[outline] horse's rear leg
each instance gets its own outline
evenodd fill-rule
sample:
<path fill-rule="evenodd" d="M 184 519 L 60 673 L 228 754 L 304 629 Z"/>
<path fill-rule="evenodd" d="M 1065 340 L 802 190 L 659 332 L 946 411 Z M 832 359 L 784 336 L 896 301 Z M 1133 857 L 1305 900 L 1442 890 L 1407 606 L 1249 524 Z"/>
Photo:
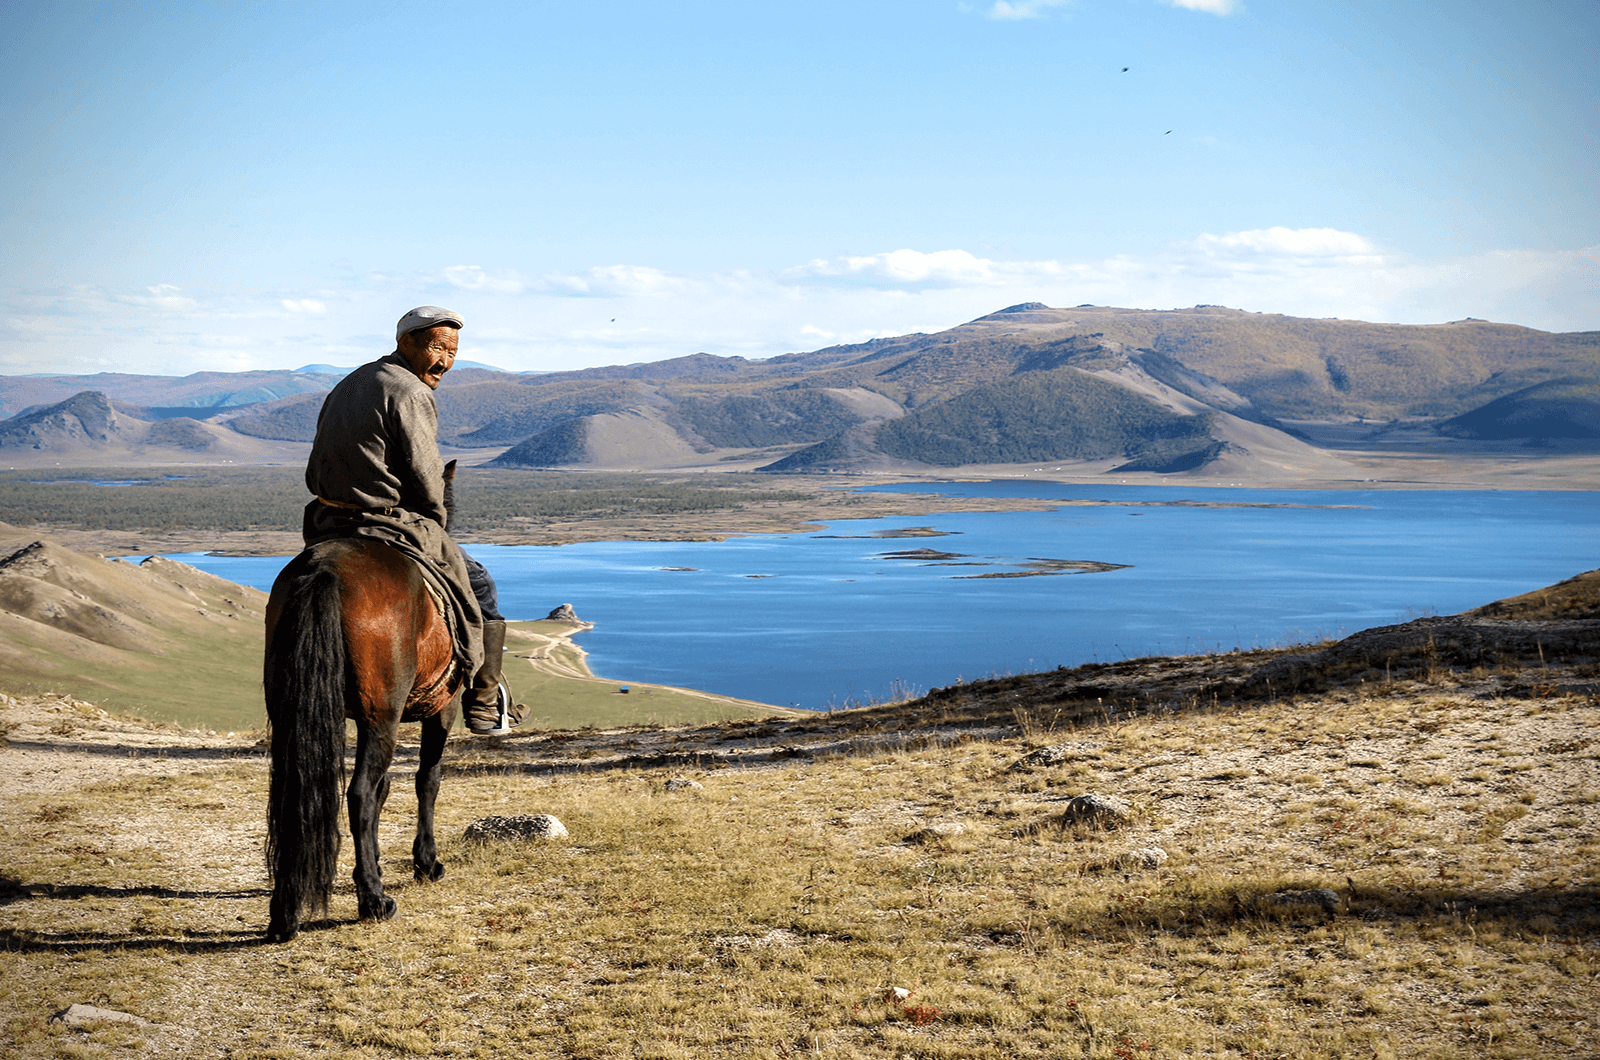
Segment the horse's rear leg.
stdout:
<path fill-rule="evenodd" d="M 387 771 L 392 760 L 396 739 L 395 726 L 360 726 L 354 773 L 348 791 L 350 827 L 354 842 L 356 862 L 353 875 L 358 898 L 358 910 L 361 920 L 387 920 L 396 914 L 396 902 L 383 893 L 378 835 L 378 820 L 387 791 Z"/>
<path fill-rule="evenodd" d="M 438 859 L 434 833 L 434 813 L 436 798 L 440 787 L 442 754 L 454 715 L 453 707 L 423 720 L 418 770 L 415 781 L 418 803 L 417 831 L 413 846 L 414 876 L 419 881 L 433 881 L 443 878 L 446 869 Z"/>

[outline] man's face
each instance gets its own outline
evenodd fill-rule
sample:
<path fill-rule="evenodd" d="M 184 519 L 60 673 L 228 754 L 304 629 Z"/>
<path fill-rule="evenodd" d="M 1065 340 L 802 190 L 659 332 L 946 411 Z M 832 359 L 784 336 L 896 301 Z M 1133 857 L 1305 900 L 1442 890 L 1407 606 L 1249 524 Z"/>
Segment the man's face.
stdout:
<path fill-rule="evenodd" d="M 458 330 L 448 325 L 408 332 L 398 342 L 398 349 L 415 375 L 431 389 L 437 389 L 443 376 L 453 365 L 458 344 Z"/>

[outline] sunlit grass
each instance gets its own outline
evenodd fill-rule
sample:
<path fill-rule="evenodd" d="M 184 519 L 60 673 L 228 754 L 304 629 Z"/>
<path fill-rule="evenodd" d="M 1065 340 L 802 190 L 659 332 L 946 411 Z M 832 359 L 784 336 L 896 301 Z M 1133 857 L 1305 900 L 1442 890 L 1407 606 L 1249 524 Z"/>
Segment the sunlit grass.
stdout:
<path fill-rule="evenodd" d="M 127 779 L 13 801 L 0 812 L 12 901 L 2 907 L 9 945 L 2 1042 L 26 1056 L 120 1056 L 144 1046 L 238 1057 L 440 1055 L 466 1057 L 1000 1057 L 1578 1055 L 1592 1042 L 1585 1024 L 1600 1005 L 1595 815 L 1596 759 L 1586 752 L 1509 776 L 1476 738 L 1497 724 L 1512 747 L 1538 734 L 1516 704 L 1307 697 L 1294 704 L 1124 722 L 1072 736 L 1073 755 L 1053 767 L 1010 768 L 1036 740 L 974 740 L 885 753 L 822 755 L 769 768 L 691 770 L 702 788 L 667 791 L 668 769 L 609 768 L 542 775 L 515 768 L 505 752 L 459 757 L 439 803 L 446 879 L 417 885 L 409 875 L 410 797 L 398 783 L 383 824 L 386 878 L 402 914 L 385 925 L 353 924 L 354 896 L 345 885 L 330 916 L 288 947 L 255 946 L 267 909 L 259 856 L 263 769 L 239 764 L 177 777 Z M 555 813 L 571 832 L 562 843 L 465 845 L 463 827 L 485 813 Z M 1413 778 L 1391 749 L 1417 737 L 1417 716 L 1439 724 L 1423 741 L 1456 776 L 1484 768 L 1493 778 L 1468 800 Z M 1032 828 L 1086 790 L 1121 795 L 1135 810 L 1121 830 Z M 86 999 L 170 1026 L 71 1033 L 49 1028 L 48 1013 Z M 1374 791 L 1353 796 L 1316 769 L 1370 760 Z M 1274 892 L 1334 889 L 1338 911 L 1271 901 Z M 1170 855 L 1159 870 L 1129 869 L 1119 855 L 1156 844 Z M 1593 705 L 1537 716 L 1593 725 Z"/>

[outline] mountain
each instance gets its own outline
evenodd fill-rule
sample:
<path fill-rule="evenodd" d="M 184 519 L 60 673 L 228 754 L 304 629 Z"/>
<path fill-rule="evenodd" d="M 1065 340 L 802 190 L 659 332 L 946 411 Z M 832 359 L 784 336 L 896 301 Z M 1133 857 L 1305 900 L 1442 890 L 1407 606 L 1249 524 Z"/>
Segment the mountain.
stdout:
<path fill-rule="evenodd" d="M 645 406 L 573 418 L 560 423 L 514 446 L 485 466 L 505 468 L 528 467 L 591 466 L 627 470 L 657 469 L 690 465 L 700 462 L 702 456 L 659 409 Z"/>
<path fill-rule="evenodd" d="M 136 463 L 272 463 L 303 458 L 303 449 L 255 440 L 221 425 L 181 416 L 163 415 L 171 410 L 157 410 L 156 414 L 109 398 L 102 392 L 85 391 L 58 403 L 26 412 L 0 422 L 0 457 L 15 463 L 83 465 Z"/>
<path fill-rule="evenodd" d="M 1474 319 L 1424 326 L 1306 319 L 1205 306 L 1163 312 L 1094 306 L 1054 309 L 1035 302 L 1012 306 L 942 332 L 898 336 L 757 360 L 700 353 L 662 361 L 561 372 L 510 374 L 461 362 L 437 391 L 441 443 L 506 450 L 497 466 L 623 468 L 737 466 L 770 470 L 906 470 L 1069 461 L 1095 461 L 1099 470 L 1173 474 L 1271 463 L 1286 472 L 1350 477 L 1348 462 L 1306 442 L 1313 424 L 1403 422 L 1427 446 L 1510 439 L 1593 439 L 1600 367 L 1600 333 L 1553 334 Z M 15 403 L 71 381 L 94 388 L 118 421 L 91 410 L 72 427 L 68 393 L 0 422 L 0 450 L 112 461 L 115 450 L 208 453 L 243 461 L 253 451 L 288 460 L 313 437 L 322 395 L 344 370 L 311 363 L 297 372 L 0 379 L 0 397 Z M 27 418 L 43 412 L 57 419 L 43 425 Z"/>
<path fill-rule="evenodd" d="M 107 443 L 123 432 L 124 419 L 114 410 L 110 401 L 103 393 L 89 391 L 80 393 L 55 405 L 26 412 L 0 423 L 0 448 L 14 448 L 27 446 L 37 449 L 58 445 Z"/>
<path fill-rule="evenodd" d="M 1282 420 L 1434 420 L 1466 413 L 1530 386 L 1600 369 L 1600 334 L 1556 335 L 1473 319 L 1429 327 L 1304 319 L 1206 306 L 1166 313 L 1087 306 L 1059 310 L 1028 302 L 935 334 L 914 334 L 755 361 L 699 355 L 669 361 L 474 383 L 472 390 L 440 388 L 441 430 L 459 445 L 510 440 L 525 430 L 530 444 L 500 458 L 506 466 L 597 466 L 589 440 L 608 425 L 600 416 L 649 409 L 695 450 L 772 450 L 766 470 L 880 469 L 1104 458 L 1114 470 L 1176 473 L 1273 451 L 1299 466 L 1326 463 L 1328 457 L 1296 437 Z M 449 407 L 453 397 L 475 409 L 462 417 Z"/>
<path fill-rule="evenodd" d="M 79 393 L 92 390 L 118 401 L 144 407 L 168 407 L 215 410 L 258 403 L 297 393 L 329 390 L 337 378 L 320 372 L 274 371 L 235 372 L 201 372 L 181 377 L 102 373 L 91 375 L 38 376 L 0 376 L 0 416 L 14 416 L 22 412 L 59 403 Z"/>
<path fill-rule="evenodd" d="M 1478 409 L 1450 418 L 1439 425 L 1440 432 L 1453 437 L 1485 439 L 1546 439 L 1561 438 L 1600 439 L 1600 377 L 1567 377 L 1533 385 L 1496 399 Z"/>

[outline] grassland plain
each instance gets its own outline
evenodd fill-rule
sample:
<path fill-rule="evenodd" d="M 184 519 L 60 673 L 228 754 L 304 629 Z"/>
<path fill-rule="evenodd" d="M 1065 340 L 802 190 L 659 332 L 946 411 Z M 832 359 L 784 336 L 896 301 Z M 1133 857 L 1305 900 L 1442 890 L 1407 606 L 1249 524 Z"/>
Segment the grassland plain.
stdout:
<path fill-rule="evenodd" d="M 1576 656 L 1555 635 L 1471 661 L 1436 619 L 1361 641 L 1383 658 L 1353 670 L 1340 645 L 1123 662 L 942 688 L 917 701 L 807 717 L 539 732 L 452 744 L 438 817 L 449 874 L 438 884 L 409 883 L 410 786 L 397 783 L 382 834 L 399 920 L 359 925 L 347 884 L 329 914 L 289 947 L 261 945 L 268 889 L 260 858 L 266 770 L 257 735 L 151 730 L 66 697 L 4 698 L 0 710 L 10 743 L 0 802 L 0 928 L 7 973 L 0 985 L 0 1048 L 18 1056 L 457 1057 L 1347 1057 L 1600 1056 L 1600 767 L 1593 736 L 1600 712 L 1591 629 L 1579 624 Z M 1488 623 L 1589 620 L 1597 575 L 1479 613 Z M 554 813 L 571 834 L 555 843 L 466 843 L 462 829 L 485 813 Z M 1068 799 L 1092 791 L 1126 800 L 1131 816 L 1111 831 L 1066 822 Z M 90 1002 L 150 1021 L 64 1029 L 49 1018 L 72 1002 Z M 1317 690 L 1283 698 L 1251 695 L 1253 673 L 1293 671 Z M 405 737 L 396 780 L 415 761 L 415 734 Z"/>
<path fill-rule="evenodd" d="M 743 534 L 798 532 L 817 529 L 820 520 L 926 514 L 931 511 L 1041 510 L 1061 503 L 1029 498 L 952 498 L 935 495 L 863 494 L 844 489 L 880 480 L 793 476 L 780 479 L 744 474 L 637 474 L 507 471 L 468 468 L 458 478 L 459 539 L 469 542 L 544 545 L 601 540 L 716 540 Z M 75 468 L 58 471 L 0 472 L 0 508 L 9 522 L 0 524 L 0 537 L 45 536 L 73 549 L 113 555 L 205 551 L 235 554 L 292 555 L 302 547 L 300 526 L 306 495 L 302 467 Z M 145 483 L 134 488 L 105 487 L 94 483 L 133 480 Z"/>

